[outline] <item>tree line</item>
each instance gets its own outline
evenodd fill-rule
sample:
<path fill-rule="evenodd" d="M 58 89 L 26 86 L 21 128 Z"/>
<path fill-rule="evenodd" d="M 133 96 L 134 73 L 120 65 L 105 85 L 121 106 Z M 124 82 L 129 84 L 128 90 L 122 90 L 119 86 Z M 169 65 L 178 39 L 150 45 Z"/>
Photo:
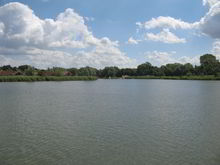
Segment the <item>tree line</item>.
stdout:
<path fill-rule="evenodd" d="M 177 63 L 171 64 L 167 64 L 160 67 L 154 66 L 151 63 L 147 62 L 140 65 L 136 68 L 124 68 L 120 69 L 120 68 L 114 66 L 110 67 L 106 67 L 103 69 L 98 69 L 90 67 L 83 67 L 78 69 L 76 68 L 71 68 L 65 69 L 67 68 L 56 67 L 45 69 L 38 69 L 29 65 L 25 65 L 14 67 L 7 65 L 0 67 L 0 76 L 15 75 L 35 76 L 33 75 L 42 76 L 94 76 L 102 78 L 110 78 L 128 76 L 190 76 L 197 75 L 195 76 L 211 75 L 220 76 L 220 63 L 213 54 L 206 54 L 200 57 L 200 66 L 194 66 L 189 63 L 183 64 Z"/>

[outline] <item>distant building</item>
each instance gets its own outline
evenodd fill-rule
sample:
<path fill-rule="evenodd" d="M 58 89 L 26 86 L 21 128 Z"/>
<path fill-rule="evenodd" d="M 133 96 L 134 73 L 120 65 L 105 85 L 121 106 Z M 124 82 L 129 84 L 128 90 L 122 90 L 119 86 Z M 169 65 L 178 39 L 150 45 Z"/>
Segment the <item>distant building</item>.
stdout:
<path fill-rule="evenodd" d="M 65 71 L 64 74 L 64 76 L 72 76 L 72 73 L 68 71 Z"/>
<path fill-rule="evenodd" d="M 16 75 L 17 72 L 13 71 L 0 71 L 0 76 L 9 76 Z"/>

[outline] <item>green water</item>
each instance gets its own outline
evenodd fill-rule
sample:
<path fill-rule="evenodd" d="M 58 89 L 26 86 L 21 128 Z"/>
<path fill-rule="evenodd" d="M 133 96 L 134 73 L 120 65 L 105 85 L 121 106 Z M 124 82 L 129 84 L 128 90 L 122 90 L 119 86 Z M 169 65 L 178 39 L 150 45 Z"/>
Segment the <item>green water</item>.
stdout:
<path fill-rule="evenodd" d="M 0 83 L 0 165 L 220 165 L 220 82 L 216 81 L 184 81 L 162 80 L 99 80 L 91 82 L 46 82 L 24 83 Z"/>

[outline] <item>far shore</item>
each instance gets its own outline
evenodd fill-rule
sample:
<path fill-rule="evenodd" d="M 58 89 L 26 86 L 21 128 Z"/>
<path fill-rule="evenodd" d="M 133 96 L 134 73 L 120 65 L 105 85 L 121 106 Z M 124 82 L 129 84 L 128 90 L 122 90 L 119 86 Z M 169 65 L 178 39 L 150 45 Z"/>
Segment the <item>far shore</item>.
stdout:
<path fill-rule="evenodd" d="M 93 76 L 0 76 L 0 82 L 27 82 L 44 81 L 92 81 L 97 80 L 97 77 Z"/>
<path fill-rule="evenodd" d="M 206 75 L 202 76 L 129 76 L 124 78 L 127 79 L 158 79 L 173 80 L 220 80 L 220 77 L 219 76 L 209 75 Z"/>
<path fill-rule="evenodd" d="M 142 80 L 146 79 L 150 80 L 151 79 L 155 79 L 174 80 L 220 80 L 220 77 L 217 77 L 213 75 L 207 75 L 205 76 L 133 76 L 117 77 L 101 78 L 94 76 L 0 76 L 0 82 L 27 82 L 46 81 L 92 81 L 100 79 L 126 79 L 124 80 L 133 79 L 138 79 Z"/>

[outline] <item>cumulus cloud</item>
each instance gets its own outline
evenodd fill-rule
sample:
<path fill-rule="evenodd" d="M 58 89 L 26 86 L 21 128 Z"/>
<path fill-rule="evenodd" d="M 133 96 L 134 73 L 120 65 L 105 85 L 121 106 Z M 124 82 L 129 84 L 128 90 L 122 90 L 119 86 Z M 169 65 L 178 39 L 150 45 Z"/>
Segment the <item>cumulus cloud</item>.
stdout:
<path fill-rule="evenodd" d="M 125 67 L 134 67 L 135 65 L 134 61 L 128 57 L 124 55 L 121 55 L 121 54 L 120 50 L 119 50 L 111 47 L 107 48 L 104 46 L 100 47 L 96 47 L 91 51 L 78 51 L 74 56 L 68 52 L 47 50 L 37 49 L 33 49 L 27 50 L 28 58 L 31 62 L 30 64 L 35 66 L 37 67 L 41 67 L 45 68 L 49 66 L 73 67 L 80 67 L 87 66 L 103 68 L 103 67 L 112 65 L 116 66 Z"/>
<path fill-rule="evenodd" d="M 220 40 L 218 40 L 213 43 L 213 47 L 212 52 L 214 52 L 216 54 L 220 54 Z"/>
<path fill-rule="evenodd" d="M 213 46 L 212 53 L 215 54 L 215 55 L 219 61 L 220 59 L 220 40 L 216 40 L 213 44 Z"/>
<path fill-rule="evenodd" d="M 198 24 L 197 22 L 195 23 L 191 23 L 185 22 L 180 19 L 176 19 L 171 17 L 158 16 L 160 17 L 154 18 L 153 18 L 149 21 L 143 23 L 139 22 L 136 23 L 136 25 L 140 28 L 149 29 L 160 28 L 164 28 L 181 29 L 190 29 L 194 28 L 199 25 Z"/>
<path fill-rule="evenodd" d="M 219 0 L 216 4 L 211 7 L 209 11 L 200 21 L 200 26 L 201 30 L 203 33 L 208 35 L 215 39 L 220 38 L 220 27 L 219 29 L 220 25 L 220 2 Z"/>
<path fill-rule="evenodd" d="M 151 52 L 147 52 L 146 51 L 145 56 L 147 60 L 148 61 L 154 65 L 158 66 L 165 65 L 171 63 L 182 63 L 180 64 L 190 63 L 196 65 L 200 64 L 199 63 L 199 56 L 193 57 L 189 57 L 185 56 L 181 57 L 175 57 L 176 52 L 163 52 L 157 51 L 153 51 Z"/>
<path fill-rule="evenodd" d="M 214 5 L 218 2 L 220 1 L 218 0 L 203 0 L 203 5 L 209 5 L 210 7 Z"/>
<path fill-rule="evenodd" d="M 83 18 L 87 21 L 95 21 L 95 18 L 93 17 L 85 17 Z"/>
<path fill-rule="evenodd" d="M 143 37 L 145 40 L 158 41 L 169 44 L 186 43 L 186 39 L 185 38 L 181 38 L 175 35 L 174 33 L 170 32 L 170 29 L 176 30 L 179 29 L 197 29 L 199 26 L 199 22 L 190 23 L 180 20 L 182 19 L 177 19 L 170 17 L 169 17 L 159 16 L 161 17 L 153 18 L 151 20 L 141 23 L 142 22 L 137 22 L 136 24 L 138 27 L 137 31 L 141 31 L 138 29 L 140 29 L 144 30 Z M 154 29 L 158 28 L 156 29 L 162 29 L 160 33 L 155 34 L 151 32 L 149 32 L 149 30 Z"/>
<path fill-rule="evenodd" d="M 156 34 L 152 33 L 146 33 L 145 35 L 145 39 L 158 42 L 158 41 L 161 42 L 170 44 L 177 43 L 185 43 L 186 41 L 186 39 L 177 37 L 176 35 L 169 31 L 171 30 L 167 29 L 163 29 L 161 32 Z"/>
<path fill-rule="evenodd" d="M 71 67 L 91 65 L 99 68 L 104 66 L 115 65 L 121 67 L 136 65 L 136 61 L 128 57 L 124 53 L 120 51 L 118 41 L 111 41 L 108 37 L 96 38 L 88 28 L 85 23 L 85 19 L 72 9 L 67 9 L 56 17 L 56 19 L 41 19 L 35 15 L 32 9 L 25 5 L 17 2 L 12 2 L 0 7 L 0 54 L 7 59 L 10 59 L 9 55 L 18 56 L 25 56 L 26 62 L 36 65 L 47 67 L 56 66 Z M 8 60 L 9 64 L 10 60 Z"/>
<path fill-rule="evenodd" d="M 136 40 L 132 37 L 130 37 L 127 42 L 127 44 L 136 45 L 140 42 L 140 40 Z"/>
<path fill-rule="evenodd" d="M 177 19 L 172 17 L 168 17 L 160 16 L 156 18 L 152 18 L 151 20 L 144 22 L 137 22 L 136 24 L 138 28 L 147 31 L 157 28 L 158 29 L 164 29 L 164 28 L 168 29 L 179 30 L 177 29 L 186 30 L 193 30 L 200 31 L 200 33 L 211 37 L 215 39 L 220 39 L 220 0 L 203 0 L 203 4 L 209 6 L 209 10 L 199 21 L 190 23 L 191 22 L 182 21 L 181 19 Z M 164 32 L 164 30 L 162 30 L 160 33 L 156 34 L 146 32 L 145 31 L 143 35 L 147 36 L 147 38 L 149 38 L 154 41 L 164 41 L 165 39 L 165 34 L 171 34 L 168 32 Z M 176 39 L 180 39 L 179 42 L 169 42 L 167 41 L 163 43 L 174 43 L 185 42 L 185 40 L 178 37 L 174 34 L 171 35 Z"/>
<path fill-rule="evenodd" d="M 212 38 L 216 39 L 220 38 L 220 0 L 203 0 L 203 4 L 205 5 L 209 5 L 210 9 L 209 10 L 205 15 L 205 16 L 200 19 L 199 21 L 191 23 L 183 21 L 180 19 L 176 19 L 171 17 L 167 17 L 161 16 L 157 18 L 153 18 L 149 21 L 142 23 L 140 22 L 136 23 L 139 28 L 142 28 L 148 30 L 157 28 L 161 28 L 174 29 L 174 30 L 179 29 L 185 29 L 183 30 L 190 29 L 194 29 L 201 30 L 202 33 L 212 37 Z"/>
<path fill-rule="evenodd" d="M 99 41 L 92 34 L 88 29 L 84 22 L 83 17 L 75 13 L 73 9 L 66 9 L 64 13 L 59 14 L 55 20 L 51 19 L 47 19 L 43 20 L 37 17 L 31 9 L 27 6 L 20 3 L 14 2 L 15 3 L 10 3 L 0 7 L 0 30 L 4 33 L 0 40 L 1 45 L 8 47 L 20 47 L 24 45 L 33 46 L 40 48 L 45 47 L 61 47 L 80 48 L 84 48 L 92 44 L 95 44 Z"/>

